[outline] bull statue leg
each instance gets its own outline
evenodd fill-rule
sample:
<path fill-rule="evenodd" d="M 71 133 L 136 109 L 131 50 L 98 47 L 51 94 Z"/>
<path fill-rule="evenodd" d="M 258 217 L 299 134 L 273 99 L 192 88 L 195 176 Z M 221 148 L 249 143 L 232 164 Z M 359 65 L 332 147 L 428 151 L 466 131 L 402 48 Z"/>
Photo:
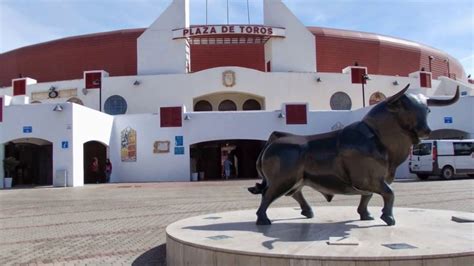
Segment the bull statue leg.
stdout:
<path fill-rule="evenodd" d="M 373 194 L 370 194 L 366 195 L 362 195 L 360 201 L 357 211 L 359 213 L 361 221 L 362 220 L 374 220 L 373 216 L 370 213 L 367 208 L 369 202 L 372 197 Z"/>
<path fill-rule="evenodd" d="M 308 203 L 305 199 L 303 195 L 301 190 L 296 191 L 292 196 L 300 205 L 302 211 L 301 212 L 302 215 L 307 217 L 308 218 L 313 218 L 314 216 L 312 209 Z"/>
<path fill-rule="evenodd" d="M 270 225 L 271 223 L 266 213 L 267 210 L 271 203 L 279 197 L 285 194 L 286 191 L 275 191 L 275 189 L 271 189 L 274 187 L 270 187 L 262 194 L 262 198 L 261 203 L 256 213 L 257 215 L 257 220 L 256 224 L 259 225 Z"/>
<path fill-rule="evenodd" d="M 257 211 L 257 220 L 256 225 L 270 225 L 271 223 L 266 213 L 267 210 L 271 203 L 278 198 L 289 193 L 293 188 L 287 184 L 289 183 L 283 182 L 275 182 L 270 184 L 267 188 L 265 188 L 262 194 L 262 198 L 260 206 Z"/>
<path fill-rule="evenodd" d="M 393 191 L 389 185 L 384 181 L 383 180 L 381 189 L 380 194 L 383 198 L 384 202 L 384 206 L 382 210 L 382 214 L 381 219 L 386 222 L 387 225 L 392 226 L 390 225 L 395 225 L 395 220 L 393 216 L 393 211 L 394 199 L 395 197 Z"/>

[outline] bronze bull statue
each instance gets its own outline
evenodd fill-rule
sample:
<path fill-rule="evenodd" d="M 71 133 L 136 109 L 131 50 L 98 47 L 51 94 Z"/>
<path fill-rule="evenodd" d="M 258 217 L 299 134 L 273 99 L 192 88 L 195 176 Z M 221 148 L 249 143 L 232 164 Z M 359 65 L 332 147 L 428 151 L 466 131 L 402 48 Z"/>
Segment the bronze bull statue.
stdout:
<path fill-rule="evenodd" d="M 394 193 L 390 186 L 394 178 L 396 168 L 406 159 L 413 144 L 419 143 L 419 139 L 428 137 L 431 131 L 427 124 L 428 106 L 445 106 L 455 103 L 459 97 L 459 87 L 454 97 L 448 100 L 425 99 L 409 94 L 405 95 L 409 84 L 403 90 L 374 106 L 362 120 L 351 124 L 340 130 L 322 134 L 303 136 L 280 132 L 273 132 L 257 160 L 257 170 L 263 182 L 247 189 L 254 194 L 262 194 L 261 204 L 257 212 L 257 225 L 267 225 L 271 224 L 266 212 L 270 204 L 282 195 L 292 196 L 299 204 L 302 210 L 301 214 L 309 218 L 314 216 L 313 211 L 305 199 L 301 191 L 303 186 L 307 185 L 322 193 L 329 203 L 335 194 L 354 195 L 361 195 L 360 203 L 357 210 L 361 220 L 374 220 L 366 208 L 374 192 L 381 195 L 384 202 L 381 219 L 389 226 L 396 224 L 392 212 L 394 201 Z"/>

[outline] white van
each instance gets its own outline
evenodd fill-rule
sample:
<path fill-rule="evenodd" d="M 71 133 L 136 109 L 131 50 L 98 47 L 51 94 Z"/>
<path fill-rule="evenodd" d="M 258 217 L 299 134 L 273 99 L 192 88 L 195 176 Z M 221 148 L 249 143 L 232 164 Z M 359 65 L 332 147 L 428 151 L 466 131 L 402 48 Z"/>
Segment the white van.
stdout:
<path fill-rule="evenodd" d="M 419 144 L 413 146 L 409 158 L 409 172 L 417 175 L 420 180 L 425 180 L 432 175 L 438 175 L 445 179 L 451 179 L 454 175 L 461 174 L 466 174 L 474 178 L 474 142 L 473 138 L 468 140 L 424 140 Z"/>

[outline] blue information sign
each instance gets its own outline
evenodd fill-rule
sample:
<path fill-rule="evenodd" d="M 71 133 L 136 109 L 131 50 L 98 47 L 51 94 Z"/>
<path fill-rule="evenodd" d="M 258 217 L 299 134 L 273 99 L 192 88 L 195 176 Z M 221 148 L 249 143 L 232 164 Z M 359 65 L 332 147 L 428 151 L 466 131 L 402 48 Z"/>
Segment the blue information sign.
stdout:
<path fill-rule="evenodd" d="M 175 147 L 174 151 L 175 155 L 183 155 L 184 153 L 184 147 Z"/>
<path fill-rule="evenodd" d="M 451 117 L 444 117 L 444 123 L 447 124 L 452 124 L 453 122 L 453 118 Z"/>
<path fill-rule="evenodd" d="M 183 136 L 175 136 L 175 146 L 183 146 L 183 141 L 184 143 L 183 139 Z"/>
<path fill-rule="evenodd" d="M 62 141 L 61 145 L 62 149 L 68 149 L 68 141 Z"/>
<path fill-rule="evenodd" d="M 23 133 L 32 133 L 32 126 L 23 126 Z"/>

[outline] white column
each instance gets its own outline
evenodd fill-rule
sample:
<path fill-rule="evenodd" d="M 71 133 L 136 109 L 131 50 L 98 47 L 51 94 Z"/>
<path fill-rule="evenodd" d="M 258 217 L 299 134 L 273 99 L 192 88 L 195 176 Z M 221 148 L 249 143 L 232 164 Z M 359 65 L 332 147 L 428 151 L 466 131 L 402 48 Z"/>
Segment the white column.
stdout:
<path fill-rule="evenodd" d="M 170 5 L 137 40 L 137 69 L 138 75 L 173 74 L 180 74 L 187 73 L 187 64 L 189 64 L 189 46 L 185 39 L 173 40 L 173 29 L 189 27 L 189 0 L 174 0 Z"/>
<path fill-rule="evenodd" d="M 310 32 L 286 6 L 281 0 L 264 0 L 264 25 L 280 27 L 285 28 L 285 38 L 271 38 L 265 45 L 265 60 L 271 62 L 271 72 L 316 72 L 316 39 L 314 34 Z"/>

